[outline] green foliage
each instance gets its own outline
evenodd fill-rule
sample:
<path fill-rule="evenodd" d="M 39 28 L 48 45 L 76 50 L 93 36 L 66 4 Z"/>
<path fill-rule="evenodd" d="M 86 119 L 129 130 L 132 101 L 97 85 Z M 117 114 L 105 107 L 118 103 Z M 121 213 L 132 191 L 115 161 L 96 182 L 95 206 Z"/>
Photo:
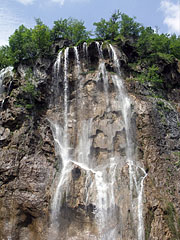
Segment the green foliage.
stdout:
<path fill-rule="evenodd" d="M 148 28 L 143 28 L 136 44 L 137 51 L 140 57 L 140 58 L 145 60 L 148 59 L 148 61 L 152 62 L 157 61 L 160 59 L 162 59 L 170 63 L 174 60 L 174 56 L 175 57 L 180 59 L 180 38 L 178 38 L 174 35 L 171 36 L 171 37 L 167 34 L 160 34 L 160 35 L 154 32 L 154 30 L 150 27 L 146 27 Z"/>
<path fill-rule="evenodd" d="M 33 81 L 28 80 L 22 88 L 22 90 L 30 100 L 35 100 L 38 96 L 38 92 L 35 86 L 32 82 Z"/>
<path fill-rule="evenodd" d="M 169 202 L 166 207 L 165 212 L 165 220 L 173 236 L 171 237 L 173 237 L 172 240 L 175 239 L 179 239 L 180 235 L 179 231 L 176 230 L 175 221 L 176 223 L 176 214 L 175 209 L 172 203 L 170 202 Z"/>
<path fill-rule="evenodd" d="M 83 21 L 80 21 L 76 19 L 70 18 L 66 19 L 61 19 L 57 21 L 54 21 L 54 25 L 51 32 L 51 39 L 54 40 L 58 38 L 67 39 L 71 41 L 72 41 L 73 44 L 75 44 L 81 40 L 87 40 L 91 34 L 89 31 L 87 31 Z"/>
<path fill-rule="evenodd" d="M 160 52 L 156 54 L 157 61 L 160 59 L 162 59 L 166 61 L 168 63 L 172 63 L 174 60 L 174 56 L 172 54 L 168 54 Z"/>
<path fill-rule="evenodd" d="M 12 58 L 15 63 L 24 60 L 34 58 L 35 54 L 35 51 L 34 44 L 32 41 L 32 29 L 29 29 L 27 28 L 23 25 L 22 25 L 16 30 L 15 30 L 14 34 L 11 35 L 9 39 L 9 43 L 10 47 L 11 55 Z"/>
<path fill-rule="evenodd" d="M 138 80 L 143 81 L 147 81 L 148 79 L 152 82 L 160 82 L 160 78 L 158 74 L 158 70 L 152 65 L 158 65 L 159 60 L 162 60 L 168 63 L 172 63 L 176 57 L 180 60 L 180 38 L 175 35 L 162 34 L 158 34 L 158 30 L 154 31 L 151 27 L 143 27 L 140 23 L 136 22 L 135 17 L 131 17 L 117 10 L 111 16 L 108 21 L 103 18 L 98 22 L 94 22 L 95 30 L 95 38 L 90 40 L 91 32 L 87 31 L 83 21 L 71 18 L 66 19 L 62 19 L 55 21 L 52 29 L 45 25 L 40 19 L 36 19 L 36 25 L 31 29 L 29 29 L 22 25 L 9 37 L 9 46 L 2 46 L 0 49 L 0 69 L 10 65 L 14 65 L 24 61 L 32 63 L 39 57 L 51 57 L 52 53 L 52 45 L 55 40 L 61 38 L 70 40 L 72 44 L 76 45 L 85 41 L 89 43 L 95 40 L 100 39 L 108 41 L 116 41 L 119 45 L 128 43 L 135 53 L 133 60 L 134 62 L 144 64 L 145 68 L 149 68 L 148 71 L 139 75 Z"/>
<path fill-rule="evenodd" d="M 149 67 L 147 75 L 147 78 L 150 82 L 155 83 L 161 83 L 162 81 L 162 80 L 159 75 L 158 72 L 159 68 L 157 66 L 153 65 L 150 67 Z"/>
<path fill-rule="evenodd" d="M 46 55 L 50 54 L 51 50 L 51 47 L 52 43 L 50 39 L 51 37 L 51 33 L 49 28 L 44 24 L 43 23 L 40 19 L 36 19 L 36 25 L 32 31 L 32 42 L 34 43 L 34 47 L 36 50 L 36 54 L 37 56 L 42 55 Z"/>
<path fill-rule="evenodd" d="M 108 22 L 106 20 L 102 18 L 100 22 L 96 22 L 92 24 L 95 26 L 96 26 L 95 33 L 96 36 L 101 39 L 105 40 L 109 39 L 112 40 L 116 38 L 118 36 L 119 32 L 120 23 L 119 21 L 121 14 L 118 9 L 118 11 L 113 14 L 112 15 Z"/>
<path fill-rule="evenodd" d="M 139 23 L 135 21 L 135 17 L 133 18 L 132 18 L 127 15 L 123 13 L 121 14 L 120 29 L 120 34 L 126 38 L 130 38 L 136 40 L 138 36 L 139 36 L 142 29 L 142 25 Z"/>
<path fill-rule="evenodd" d="M 96 22 L 95 21 L 94 26 L 96 26 L 95 33 L 96 36 L 104 40 L 112 40 L 124 37 L 125 38 L 131 39 L 134 38 L 134 39 L 138 37 L 140 33 L 141 29 L 141 24 L 138 23 L 133 20 L 136 18 L 132 18 L 127 15 L 123 13 L 122 13 L 118 10 L 110 17 L 109 21 L 106 21 L 106 20 L 102 18 L 100 22 Z"/>
<path fill-rule="evenodd" d="M 152 83 L 152 85 L 155 85 L 159 83 L 162 83 L 162 79 L 160 77 L 158 73 L 159 68 L 155 65 L 154 64 L 148 68 L 146 72 L 147 73 L 140 73 L 142 74 L 138 75 L 137 80 L 141 82 L 142 82 L 142 83 L 147 81 Z"/>
<path fill-rule="evenodd" d="M 170 39 L 170 44 L 169 48 L 170 54 L 171 54 L 177 58 L 180 59 L 180 36 L 178 37 L 177 38 L 175 34 L 171 36 Z"/>
<path fill-rule="evenodd" d="M 13 61 L 10 54 L 10 47 L 8 46 L 3 46 L 1 47 L 0 48 L 0 70 L 8 66 L 13 65 Z"/>
<path fill-rule="evenodd" d="M 175 164 L 175 165 L 178 169 L 180 166 L 180 152 L 178 151 L 179 152 L 174 152 L 174 154 L 178 159 Z"/>
<path fill-rule="evenodd" d="M 28 110 L 33 110 L 35 107 L 35 102 L 38 98 L 39 94 L 39 92 L 35 85 L 35 83 L 36 79 L 33 76 L 32 70 L 30 68 L 26 73 L 25 80 L 26 80 L 23 86 L 21 86 L 20 90 L 21 94 L 19 98 L 17 99 L 16 106 L 26 108 Z"/>
<path fill-rule="evenodd" d="M 102 18 L 100 22 L 96 22 L 92 25 L 96 26 L 95 33 L 96 37 L 104 40 L 108 38 L 107 37 L 108 25 L 106 20 Z"/>
<path fill-rule="evenodd" d="M 50 53 L 52 43 L 50 40 L 50 32 L 49 28 L 45 25 L 44 25 L 40 19 L 36 19 L 36 25 L 33 29 L 29 29 L 22 25 L 10 36 L 9 40 L 11 61 L 15 63 L 18 63 L 24 60 L 33 60 L 37 58 L 39 56 L 51 54 Z"/>
<path fill-rule="evenodd" d="M 137 42 L 136 48 L 137 46 L 137 51 L 141 57 L 146 57 L 150 52 L 151 41 L 150 39 L 154 33 L 154 32 L 151 27 L 146 27 L 148 28 L 143 29 L 139 38 Z"/>
<path fill-rule="evenodd" d="M 151 232 L 151 225 L 154 218 L 154 212 L 152 208 L 151 208 L 149 209 L 148 210 L 148 211 L 146 215 L 146 219 L 145 232 L 145 239 L 148 240 Z"/>

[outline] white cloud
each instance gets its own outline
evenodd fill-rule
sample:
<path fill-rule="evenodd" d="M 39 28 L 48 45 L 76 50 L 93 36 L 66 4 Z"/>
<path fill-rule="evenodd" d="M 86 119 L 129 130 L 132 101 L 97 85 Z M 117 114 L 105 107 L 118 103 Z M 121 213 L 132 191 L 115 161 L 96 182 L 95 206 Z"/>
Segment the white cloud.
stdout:
<path fill-rule="evenodd" d="M 51 0 L 51 2 L 57 3 L 61 5 L 61 6 L 64 5 L 65 1 L 76 2 L 74 3 L 81 2 L 89 2 L 89 0 Z"/>
<path fill-rule="evenodd" d="M 71 2 L 89 2 L 91 0 L 71 0 Z"/>
<path fill-rule="evenodd" d="M 9 8 L 5 6 L 1 6 L 0 9 L 0 31 L 1 35 L 0 42 L 0 46 L 3 45 L 7 45 L 8 43 L 9 36 L 14 32 L 16 28 L 18 28 L 19 25 L 23 24 L 23 21 L 17 14 L 15 15 L 11 12 Z"/>
<path fill-rule="evenodd" d="M 18 2 L 24 4 L 24 5 L 28 5 L 33 4 L 35 0 L 17 0 Z"/>
<path fill-rule="evenodd" d="M 64 4 L 64 0 L 50 0 L 55 3 L 60 3 L 58 4 L 62 5 Z"/>
<path fill-rule="evenodd" d="M 180 4 L 178 0 L 177 3 L 173 3 L 172 1 L 168 0 L 161 0 L 161 9 L 164 13 L 165 17 L 163 22 L 168 26 L 168 29 L 170 33 L 173 33 L 180 34 Z"/>

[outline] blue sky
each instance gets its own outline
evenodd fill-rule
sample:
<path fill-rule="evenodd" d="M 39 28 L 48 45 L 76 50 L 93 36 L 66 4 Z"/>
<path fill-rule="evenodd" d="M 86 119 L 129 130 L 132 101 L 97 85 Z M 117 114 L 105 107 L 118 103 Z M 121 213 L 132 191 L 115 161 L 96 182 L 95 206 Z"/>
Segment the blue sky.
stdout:
<path fill-rule="evenodd" d="M 118 9 L 132 17 L 137 16 L 136 20 L 146 26 L 159 27 L 159 31 L 165 33 L 175 33 L 180 36 L 180 0 L 0 0 L 0 45 L 8 44 L 8 38 L 19 25 L 23 24 L 27 27 L 33 27 L 35 23 L 34 19 L 39 18 L 50 27 L 52 27 L 54 21 L 63 18 L 73 17 L 84 21 L 88 30 L 93 30 L 93 22 L 97 22 L 102 18 L 108 19 L 115 10 Z"/>

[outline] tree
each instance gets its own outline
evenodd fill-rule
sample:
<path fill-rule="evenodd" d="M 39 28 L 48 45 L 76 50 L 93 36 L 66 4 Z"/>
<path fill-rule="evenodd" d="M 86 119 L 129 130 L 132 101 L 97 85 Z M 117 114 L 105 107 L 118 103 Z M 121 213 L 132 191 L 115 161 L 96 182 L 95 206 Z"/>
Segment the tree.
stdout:
<path fill-rule="evenodd" d="M 132 18 L 127 15 L 123 13 L 121 14 L 120 29 L 120 34 L 126 38 L 132 38 L 130 39 L 136 40 L 138 38 L 140 34 L 142 29 L 142 25 L 139 23 L 135 21 L 135 17 L 133 18 Z"/>
<path fill-rule="evenodd" d="M 107 35 L 108 27 L 107 21 L 105 19 L 101 18 L 100 22 L 96 22 L 92 24 L 95 26 L 96 26 L 95 33 L 96 37 L 104 40 L 107 39 Z"/>
<path fill-rule="evenodd" d="M 172 61 L 174 57 L 180 58 L 180 53 L 179 55 L 180 49 L 180 38 L 178 42 L 178 38 L 174 35 L 170 37 L 169 34 L 160 34 L 155 33 L 153 29 L 149 27 L 148 28 L 144 28 L 138 40 L 136 45 L 138 53 L 142 60 L 143 59 L 147 59 L 151 60 L 151 62 L 160 60 L 158 59 L 160 58 L 170 62 Z"/>
<path fill-rule="evenodd" d="M 33 58 L 35 54 L 35 51 L 32 39 L 32 29 L 29 29 L 27 28 L 23 25 L 22 25 L 17 29 L 15 30 L 14 34 L 12 34 L 9 38 L 9 43 L 10 47 L 11 55 L 14 61 L 15 62 L 19 62 L 23 60 Z"/>
<path fill-rule="evenodd" d="M 170 44 L 169 49 L 170 53 L 176 57 L 176 58 L 180 59 L 180 36 L 178 37 L 177 38 L 175 34 L 173 34 L 170 38 Z"/>
<path fill-rule="evenodd" d="M 36 50 L 36 54 L 37 56 L 42 55 L 46 55 L 50 54 L 52 42 L 51 40 L 50 29 L 44 24 L 43 23 L 40 19 L 36 19 L 36 25 L 32 31 L 32 41 Z"/>
<path fill-rule="evenodd" d="M 92 25 L 96 25 L 95 34 L 98 38 L 100 38 L 104 40 L 113 40 L 120 36 L 122 36 L 126 38 L 136 40 L 137 38 L 140 34 L 142 27 L 143 26 L 139 23 L 135 22 L 134 18 L 132 18 L 125 14 L 120 12 L 118 9 L 115 13 L 113 13 L 108 22 L 106 20 L 102 18 L 100 22 L 96 22 Z"/>
<path fill-rule="evenodd" d="M 89 37 L 91 33 L 88 31 L 87 31 L 83 21 L 80 21 L 76 19 L 70 18 L 66 19 L 62 19 L 55 21 L 54 20 L 54 25 L 51 31 L 51 39 L 54 40 L 58 38 L 61 38 L 71 40 L 74 44 L 81 40 L 87 40 Z"/>
<path fill-rule="evenodd" d="M 100 38 L 104 40 L 113 40 L 117 37 L 119 33 L 120 21 L 119 21 L 121 14 L 119 10 L 113 14 L 112 15 L 108 22 L 105 19 L 101 18 L 101 20 L 102 21 L 93 23 L 94 26 L 96 26 L 95 33 L 96 37 Z"/>
<path fill-rule="evenodd" d="M 152 41 L 154 34 L 154 30 L 150 27 L 146 27 L 148 28 L 143 28 L 143 30 L 142 30 L 137 42 L 136 47 L 137 47 L 137 51 L 141 57 L 145 57 L 149 55 L 150 54 L 152 50 L 151 49 L 151 41 Z"/>
<path fill-rule="evenodd" d="M 0 70 L 8 66 L 13 65 L 13 59 L 11 58 L 10 51 L 10 47 L 8 46 L 4 46 L 0 47 Z"/>

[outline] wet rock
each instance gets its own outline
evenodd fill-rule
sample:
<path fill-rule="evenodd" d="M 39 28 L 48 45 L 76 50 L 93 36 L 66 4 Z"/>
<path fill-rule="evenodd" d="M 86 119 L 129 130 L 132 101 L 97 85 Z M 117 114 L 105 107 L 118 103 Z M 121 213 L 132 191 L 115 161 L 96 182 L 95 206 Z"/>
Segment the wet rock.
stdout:
<path fill-rule="evenodd" d="M 7 127 L 6 129 L 2 127 L 0 127 L 0 141 L 2 141 L 8 138 L 10 134 L 10 131 Z"/>
<path fill-rule="evenodd" d="M 97 188 L 104 189 L 114 181 L 114 202 L 116 214 L 108 219 L 110 229 L 117 229 L 117 239 L 132 240 L 137 239 L 137 219 L 133 218 L 132 211 L 139 211 L 131 206 L 131 196 L 134 201 L 134 206 L 137 206 L 137 193 L 135 188 L 130 197 L 129 164 L 126 160 L 126 149 L 127 139 L 121 103 L 117 104 L 118 96 L 112 78 L 114 67 L 112 60 L 108 56 L 108 48 L 104 47 L 105 65 L 108 70 L 108 89 L 105 93 L 105 87 L 98 69 L 99 55 L 96 43 L 94 42 L 88 46 L 88 58 L 86 62 L 82 46 L 79 47 L 82 72 L 81 76 L 76 76 L 79 70 L 75 64 L 75 55 L 73 47 L 69 53 L 68 84 L 68 132 L 71 137 L 69 141 L 69 152 L 68 174 L 64 177 L 69 179 L 62 198 L 61 213 L 58 219 L 60 223 L 60 230 L 56 236 L 56 229 L 51 229 L 51 236 L 58 240 L 76 239 L 83 240 L 98 239 L 99 235 L 97 224 L 99 215 L 98 208 Z M 53 137 L 53 129 L 50 122 L 56 122 L 60 125 L 58 137 L 63 138 L 62 129 L 64 125 L 64 111 L 65 107 L 63 77 L 55 86 L 53 76 L 53 63 L 48 59 L 38 59 L 32 69 L 40 95 L 39 102 L 35 102 L 36 107 L 32 113 L 14 104 L 20 93 L 20 88 L 23 84 L 30 66 L 25 64 L 20 64 L 17 69 L 19 75 L 12 85 L 11 94 L 7 94 L 5 107 L 0 114 L 0 204 L 0 239 L 27 240 L 47 240 L 52 201 L 60 174 L 62 170 L 62 158 L 59 154 L 55 154 L 55 146 L 61 148 Z M 125 83 L 133 103 L 131 107 L 132 114 L 131 123 L 133 127 L 131 131 L 134 156 L 138 161 L 136 179 L 138 184 L 145 175 L 139 166 L 143 166 L 148 175 L 144 181 L 144 207 L 143 214 L 145 222 L 145 231 L 146 239 L 179 239 L 178 227 L 180 207 L 179 162 L 180 151 L 179 114 L 179 76 L 174 66 L 161 67 L 161 73 L 166 75 L 165 86 L 157 93 L 162 93 L 158 98 L 151 95 L 156 92 L 149 83 L 140 83 L 133 80 Z M 134 50 L 128 43 L 121 43 L 121 51 L 118 56 L 123 68 L 128 76 L 126 62 L 136 57 Z M 55 44 L 55 53 L 67 44 L 63 42 Z M 100 172 L 100 168 L 107 173 L 103 180 Z M 56 99 L 52 100 L 51 92 L 56 93 Z M 4 87 L 8 89 L 9 79 Z M 113 172 L 115 176 L 110 176 L 108 172 Z M 82 164 L 87 161 L 89 166 Z M 93 184 L 95 177 L 97 184 Z M 114 162 L 111 166 L 108 161 Z M 104 194 L 101 202 L 104 203 Z M 110 230 L 103 229 L 104 233 Z M 78 138 L 81 133 L 83 138 Z M 77 147 L 79 151 L 73 151 Z M 111 212 L 110 206 L 107 212 Z"/>

